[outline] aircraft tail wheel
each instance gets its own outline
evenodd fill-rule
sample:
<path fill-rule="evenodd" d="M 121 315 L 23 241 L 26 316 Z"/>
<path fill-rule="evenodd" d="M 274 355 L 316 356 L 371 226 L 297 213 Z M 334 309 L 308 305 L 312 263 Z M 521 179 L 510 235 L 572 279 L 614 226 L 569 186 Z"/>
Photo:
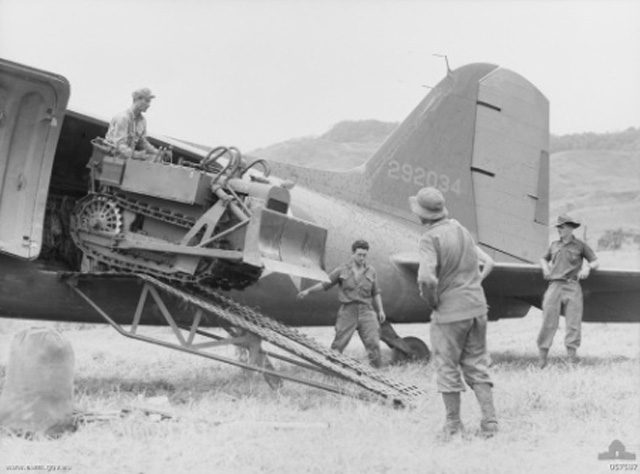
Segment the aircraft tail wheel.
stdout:
<path fill-rule="evenodd" d="M 418 361 L 426 363 L 430 361 L 431 353 L 427 345 L 420 339 L 416 337 L 409 336 L 402 339 L 409 347 L 412 353 L 411 356 L 396 348 L 393 348 L 392 353 L 392 364 L 399 364 L 412 361 Z"/>

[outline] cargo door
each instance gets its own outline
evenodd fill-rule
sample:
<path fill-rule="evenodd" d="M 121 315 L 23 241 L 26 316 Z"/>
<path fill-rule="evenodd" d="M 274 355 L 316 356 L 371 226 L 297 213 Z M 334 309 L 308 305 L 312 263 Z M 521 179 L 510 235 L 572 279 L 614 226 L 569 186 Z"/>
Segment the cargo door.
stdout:
<path fill-rule="evenodd" d="M 70 86 L 66 79 L 57 75 L 0 59 L 0 252 L 29 259 L 38 258 L 42 244 L 44 217 L 53 161 L 60 132 L 70 93 Z"/>

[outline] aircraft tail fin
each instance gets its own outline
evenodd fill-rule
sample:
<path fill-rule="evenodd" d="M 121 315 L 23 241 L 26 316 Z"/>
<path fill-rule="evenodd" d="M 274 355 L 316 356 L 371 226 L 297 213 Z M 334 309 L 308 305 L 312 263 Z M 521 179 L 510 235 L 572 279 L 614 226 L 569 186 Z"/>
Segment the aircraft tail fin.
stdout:
<path fill-rule="evenodd" d="M 426 97 L 365 164 L 369 198 L 372 205 L 400 217 L 415 220 L 409 210 L 407 199 L 425 185 L 436 187 L 443 192 L 450 215 L 467 227 L 486 248 L 500 254 L 500 260 L 536 262 L 548 244 L 549 164 L 549 102 L 536 87 L 518 74 L 491 64 L 471 64 L 450 72 Z"/>

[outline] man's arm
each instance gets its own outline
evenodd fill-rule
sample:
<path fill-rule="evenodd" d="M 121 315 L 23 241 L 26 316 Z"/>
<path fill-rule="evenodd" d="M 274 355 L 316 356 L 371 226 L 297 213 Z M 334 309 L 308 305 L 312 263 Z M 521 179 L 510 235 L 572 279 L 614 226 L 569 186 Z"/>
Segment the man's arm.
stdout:
<path fill-rule="evenodd" d="M 540 261 L 540 265 L 542 270 L 544 280 L 548 280 L 550 275 L 550 269 L 549 262 L 551 258 L 551 247 L 549 247 L 547 251 L 543 256 Z"/>
<path fill-rule="evenodd" d="M 429 308 L 433 309 L 437 308 L 439 304 L 438 295 L 438 280 L 436 272 L 437 264 L 437 254 L 431 238 L 423 237 L 420 241 L 419 251 L 420 255 L 417 283 L 418 283 L 420 297 L 427 302 Z"/>
<path fill-rule="evenodd" d="M 307 297 L 309 294 L 317 292 L 324 290 L 324 287 L 322 283 L 318 283 L 304 290 L 300 291 L 297 295 L 297 300 L 301 300 Z"/>
<path fill-rule="evenodd" d="M 373 298 L 373 302 L 374 308 L 378 316 L 379 323 L 383 323 L 386 319 L 386 315 L 384 311 L 382 302 L 381 295 L 380 293 L 376 293 Z"/>
<path fill-rule="evenodd" d="M 586 265 L 584 265 L 579 273 L 578 278 L 581 279 L 586 279 L 590 274 L 592 270 L 596 270 L 599 266 L 599 262 L 596 258 L 595 260 L 589 262 L 588 261 Z"/>
<path fill-rule="evenodd" d="M 478 246 L 476 246 L 476 251 L 478 256 L 479 262 L 482 268 L 481 271 L 481 280 L 483 280 L 490 274 L 493 269 L 494 265 L 494 260 L 485 252 Z"/>
<path fill-rule="evenodd" d="M 147 138 L 147 124 L 145 116 L 141 116 L 139 120 L 140 120 L 142 128 L 141 132 L 139 135 L 139 140 L 138 145 L 142 150 L 145 154 L 152 154 L 157 155 L 160 151 L 150 143 Z"/>
<path fill-rule="evenodd" d="M 579 279 L 586 279 L 590 274 L 591 270 L 596 270 L 599 266 L 599 262 L 596 255 L 593 251 L 586 243 L 583 253 L 583 257 L 587 260 L 587 264 L 583 266 L 578 276 Z"/>
<path fill-rule="evenodd" d="M 150 143 L 145 135 L 141 137 L 140 142 L 142 146 L 143 150 L 146 154 L 157 154 L 159 153 L 159 149 L 155 147 Z"/>
<path fill-rule="evenodd" d="M 380 288 L 379 288 L 377 280 L 377 276 L 373 270 L 374 276 L 372 288 L 372 298 L 374 309 L 377 313 L 379 322 L 382 323 L 386 320 L 386 315 L 383 307 Z"/>
<path fill-rule="evenodd" d="M 326 283 L 320 282 L 304 290 L 300 291 L 297 295 L 297 299 L 301 300 L 307 297 L 309 294 L 322 291 L 325 291 L 336 285 L 338 283 L 341 270 L 341 267 L 337 267 L 329 276 L 330 283 Z"/>
<path fill-rule="evenodd" d="M 438 284 L 438 280 L 423 280 L 418 282 L 419 288 L 419 294 L 422 299 L 426 301 L 429 308 L 432 309 L 436 309 L 439 305 L 439 301 L 437 292 Z"/>

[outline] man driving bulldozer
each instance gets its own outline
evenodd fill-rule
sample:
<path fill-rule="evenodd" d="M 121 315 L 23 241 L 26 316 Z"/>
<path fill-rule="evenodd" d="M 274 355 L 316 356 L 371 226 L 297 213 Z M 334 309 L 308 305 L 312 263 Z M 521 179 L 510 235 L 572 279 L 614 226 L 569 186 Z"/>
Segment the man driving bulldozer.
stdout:
<path fill-rule="evenodd" d="M 143 115 L 148 109 L 154 96 L 148 87 L 135 90 L 132 94 L 133 102 L 130 108 L 115 116 L 111 121 L 106 136 L 106 141 L 115 147 L 118 153 L 124 157 L 141 160 L 160 161 L 167 157 L 168 151 L 159 149 L 152 145 L 147 139 L 147 130 L 146 120 Z"/>

